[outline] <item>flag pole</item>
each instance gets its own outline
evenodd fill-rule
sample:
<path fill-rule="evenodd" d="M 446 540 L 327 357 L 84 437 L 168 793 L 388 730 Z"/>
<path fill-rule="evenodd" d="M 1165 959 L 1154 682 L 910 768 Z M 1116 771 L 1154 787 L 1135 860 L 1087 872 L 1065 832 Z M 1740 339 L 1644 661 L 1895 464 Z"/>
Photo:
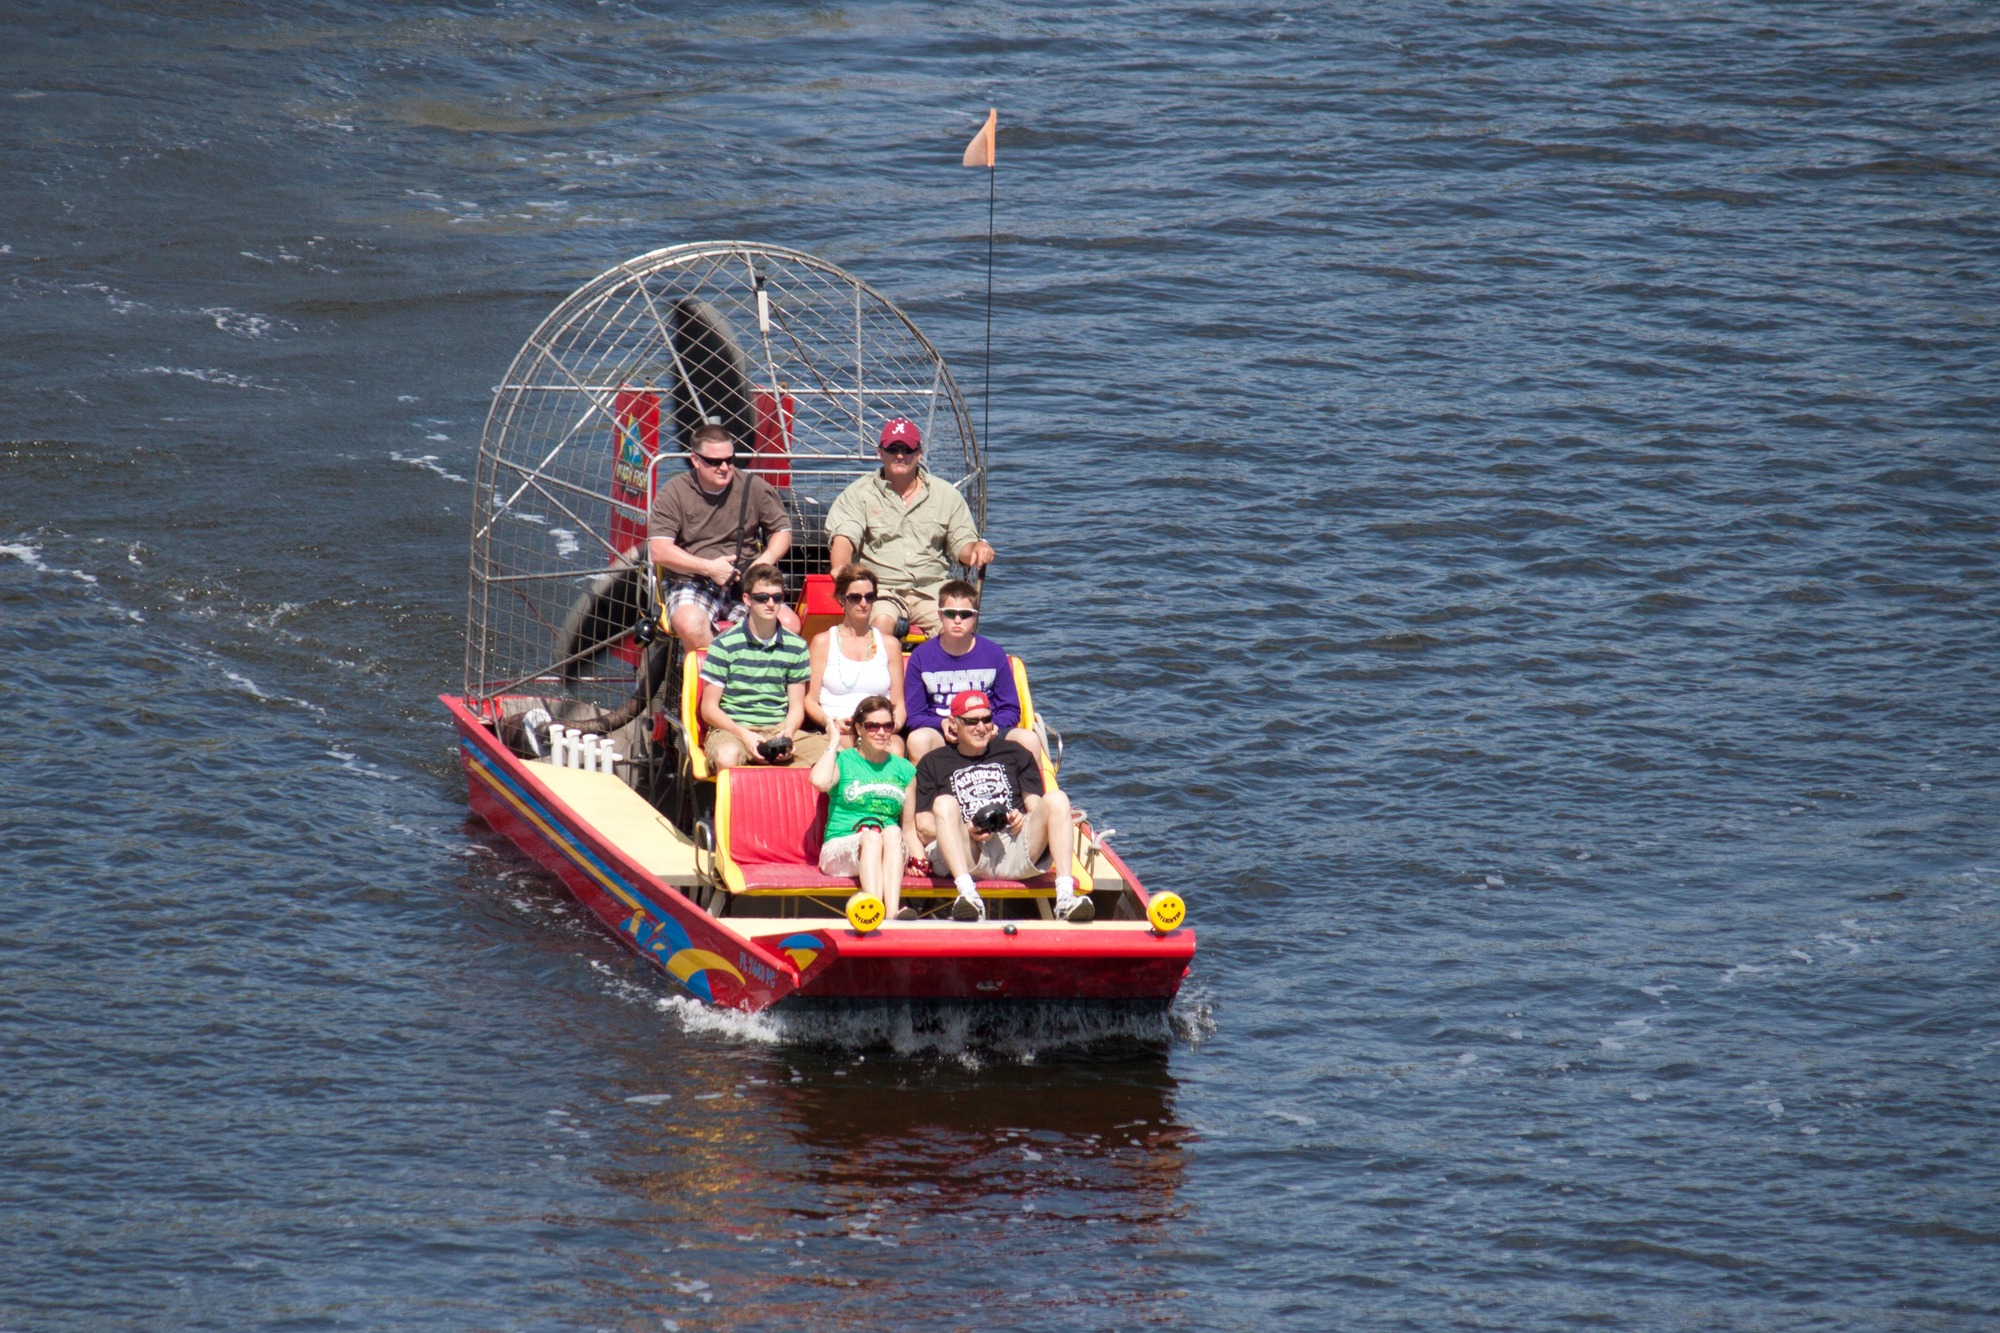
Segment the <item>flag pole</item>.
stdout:
<path fill-rule="evenodd" d="M 989 192 L 986 303 L 985 324 L 985 348 L 982 369 L 982 423 L 979 436 L 990 444 L 993 277 L 994 272 L 997 135 L 997 108 L 989 108 L 988 116 L 963 153 L 962 165 L 966 167 L 985 167 L 989 174 Z M 981 564 L 976 576 L 982 590 L 987 567 Z"/>
<path fill-rule="evenodd" d="M 983 417 L 981 436 L 990 451 L 990 378 L 992 343 L 993 280 L 994 262 L 994 218 L 997 171 L 989 167 L 989 209 L 985 329 L 985 353 L 982 377 L 982 399 Z"/>

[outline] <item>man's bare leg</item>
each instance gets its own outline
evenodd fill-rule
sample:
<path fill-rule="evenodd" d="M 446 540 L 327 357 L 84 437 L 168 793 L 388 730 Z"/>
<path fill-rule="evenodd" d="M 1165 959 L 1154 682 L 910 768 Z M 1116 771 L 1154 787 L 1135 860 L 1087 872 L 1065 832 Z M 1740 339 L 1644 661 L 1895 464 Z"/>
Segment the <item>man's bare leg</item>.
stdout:
<path fill-rule="evenodd" d="M 713 640 L 713 627 L 707 611 L 698 605 L 689 603 L 676 607 L 670 618 L 670 626 L 689 652 L 705 650 Z"/>
<path fill-rule="evenodd" d="M 714 741 L 713 749 L 709 751 L 711 766 L 716 769 L 744 766 L 749 762 L 749 753 L 736 736 L 726 733 Z"/>
<path fill-rule="evenodd" d="M 920 761 L 923 756 L 945 744 L 942 734 L 935 727 L 918 727 L 911 730 L 907 738 L 908 758 L 913 762 Z"/>
<path fill-rule="evenodd" d="M 979 895 L 972 875 L 973 849 L 969 831 L 955 797 L 940 794 L 935 800 L 933 810 L 937 828 L 936 839 L 940 855 L 953 879 L 959 897 L 953 908 L 954 920 L 981 921 L 985 920 L 985 905 Z"/>
<path fill-rule="evenodd" d="M 1059 918 L 1081 924 L 1094 919 L 1094 907 L 1087 898 L 1079 899 L 1075 896 L 1075 862 L 1076 830 L 1069 799 L 1059 788 L 1043 794 L 1029 814 L 1024 830 L 1031 854 L 1038 858 L 1044 850 L 1048 851 L 1057 891 L 1055 910 Z"/>

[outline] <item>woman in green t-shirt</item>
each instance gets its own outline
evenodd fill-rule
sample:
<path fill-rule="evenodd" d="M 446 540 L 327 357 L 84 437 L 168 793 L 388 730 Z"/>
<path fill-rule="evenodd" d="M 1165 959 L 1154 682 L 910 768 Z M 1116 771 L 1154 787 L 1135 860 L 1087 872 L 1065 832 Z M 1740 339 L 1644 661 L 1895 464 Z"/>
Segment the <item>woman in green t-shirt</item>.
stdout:
<path fill-rule="evenodd" d="M 814 787 L 829 794 L 829 812 L 818 868 L 826 875 L 858 877 L 860 887 L 856 896 L 869 895 L 882 901 L 886 914 L 900 920 L 915 919 L 915 910 L 900 908 L 900 895 L 907 848 L 916 846 L 912 787 L 916 766 L 887 747 L 896 734 L 895 709 L 887 696 L 870 695 L 855 706 L 852 733 L 836 731 L 833 742 L 814 764 L 809 775 Z"/>

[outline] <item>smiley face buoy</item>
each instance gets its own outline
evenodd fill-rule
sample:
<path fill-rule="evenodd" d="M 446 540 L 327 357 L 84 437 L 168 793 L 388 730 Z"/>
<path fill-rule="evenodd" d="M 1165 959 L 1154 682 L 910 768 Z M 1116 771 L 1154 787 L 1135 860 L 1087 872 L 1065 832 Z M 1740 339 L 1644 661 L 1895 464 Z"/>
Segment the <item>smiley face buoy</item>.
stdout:
<path fill-rule="evenodd" d="M 1186 911 L 1184 901 L 1171 891 L 1152 895 L 1148 904 L 1147 918 L 1154 931 L 1162 935 L 1170 933 L 1182 925 L 1185 920 Z"/>
<path fill-rule="evenodd" d="M 858 933 L 865 935 L 874 931 L 882 925 L 886 917 L 885 905 L 881 899 L 870 895 L 856 893 L 846 904 L 845 916 L 850 927 Z"/>

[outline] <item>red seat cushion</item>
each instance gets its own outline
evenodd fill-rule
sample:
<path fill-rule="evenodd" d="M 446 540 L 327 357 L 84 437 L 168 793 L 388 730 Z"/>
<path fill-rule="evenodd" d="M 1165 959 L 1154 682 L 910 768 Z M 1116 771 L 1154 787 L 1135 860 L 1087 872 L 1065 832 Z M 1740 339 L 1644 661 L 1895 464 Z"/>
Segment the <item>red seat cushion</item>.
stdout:
<path fill-rule="evenodd" d="M 811 786 L 808 769 L 743 766 L 728 770 L 731 813 L 727 832 L 729 857 L 747 873 L 752 866 L 817 866 L 827 815 L 827 796 Z"/>

